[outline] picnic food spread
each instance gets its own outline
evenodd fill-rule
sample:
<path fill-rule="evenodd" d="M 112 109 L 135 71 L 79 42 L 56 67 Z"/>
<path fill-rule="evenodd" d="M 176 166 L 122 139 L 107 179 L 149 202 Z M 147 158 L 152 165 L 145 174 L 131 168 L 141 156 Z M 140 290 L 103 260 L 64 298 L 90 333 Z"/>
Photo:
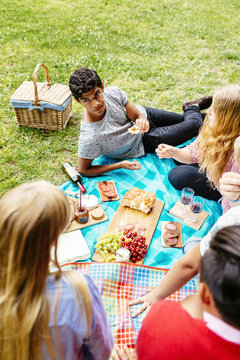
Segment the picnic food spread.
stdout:
<path fill-rule="evenodd" d="M 97 183 L 99 191 L 102 201 L 107 201 L 118 200 L 119 198 L 119 197 L 114 181 L 110 180 L 106 181 L 102 181 Z"/>
<path fill-rule="evenodd" d="M 97 209 L 93 209 L 91 212 L 91 214 L 93 218 L 98 220 L 102 218 L 104 216 L 104 212 L 102 208 L 95 208 Z"/>
<path fill-rule="evenodd" d="M 163 235 L 163 238 L 167 246 L 172 246 L 176 245 L 178 241 L 178 237 L 180 233 L 179 232 L 177 228 L 176 224 L 173 223 L 175 222 L 168 222 L 164 227 L 165 231 Z"/>
<path fill-rule="evenodd" d="M 88 209 L 88 210 L 92 210 L 98 207 L 99 203 L 99 202 L 96 196 L 87 194 L 83 196 L 82 197 L 82 207 L 84 207 Z M 76 210 L 79 205 L 79 199 L 76 198 L 71 196 L 67 196 L 68 201 L 71 209 L 71 217 L 73 221 L 74 219 Z"/>
<path fill-rule="evenodd" d="M 83 224 L 87 223 L 89 218 L 89 210 L 85 207 L 82 206 L 81 208 L 79 207 L 76 208 L 75 213 L 75 219 L 78 223 Z"/>
<path fill-rule="evenodd" d="M 182 248 L 182 236 L 181 225 L 179 222 L 169 221 L 162 221 L 161 224 L 161 233 L 162 245 L 163 247 L 178 248 Z"/>
<path fill-rule="evenodd" d="M 127 259 L 121 259 L 121 255 L 125 255 L 118 252 L 120 248 L 122 253 L 126 248 L 129 252 L 130 259 L 134 263 L 141 260 L 146 256 L 148 247 L 146 243 L 146 238 L 143 236 L 139 236 L 137 232 L 126 231 L 125 233 L 107 233 L 101 234 L 97 240 L 96 248 L 98 252 L 101 256 L 104 261 L 115 261 L 113 260 L 122 261 L 128 261 L 128 257 L 126 255 Z"/>
<path fill-rule="evenodd" d="M 92 210 L 98 207 L 99 203 L 99 202 L 96 196 L 95 195 L 91 195 L 85 194 L 87 195 L 82 196 L 82 205 L 86 207 L 87 208 L 89 209 L 87 210 Z"/>
<path fill-rule="evenodd" d="M 101 256 L 104 262 L 105 261 L 111 261 L 116 259 L 115 252 L 115 251 L 121 247 L 121 238 L 122 234 L 120 233 L 115 234 L 113 233 L 104 233 L 99 236 L 97 240 L 96 249 Z"/>
<path fill-rule="evenodd" d="M 122 205 L 128 207 L 138 210 L 139 210 L 146 214 L 150 212 L 156 200 L 156 198 L 155 194 L 151 192 L 147 192 L 136 187 L 133 187 L 125 194 L 122 201 Z"/>
<path fill-rule="evenodd" d="M 129 262 L 130 256 L 130 251 L 124 247 L 120 247 L 116 252 L 116 261 Z"/>
<path fill-rule="evenodd" d="M 138 222 L 134 224 L 133 223 L 127 224 L 120 224 L 119 227 L 119 232 L 124 232 L 122 233 L 127 234 L 129 232 L 136 232 L 138 235 L 143 236 L 145 232 L 146 228 Z"/>

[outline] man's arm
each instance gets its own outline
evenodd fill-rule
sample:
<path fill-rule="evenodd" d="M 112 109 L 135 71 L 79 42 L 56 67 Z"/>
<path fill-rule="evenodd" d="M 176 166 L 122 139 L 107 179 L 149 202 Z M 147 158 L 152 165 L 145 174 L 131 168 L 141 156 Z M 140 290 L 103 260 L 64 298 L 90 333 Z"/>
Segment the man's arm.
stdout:
<path fill-rule="evenodd" d="M 102 165 L 92 165 L 93 159 L 85 159 L 78 157 L 78 171 L 81 175 L 86 176 L 96 176 L 114 170 L 124 168 L 124 169 L 135 170 L 139 170 L 141 166 L 139 162 L 135 160 L 131 161 L 125 160 L 117 163 Z"/>
<path fill-rule="evenodd" d="M 147 119 L 138 109 L 134 104 L 128 101 L 125 107 L 126 109 L 127 117 L 131 120 L 135 122 L 138 127 L 143 131 L 141 132 L 146 132 L 149 130 L 150 124 L 149 126 L 149 122 Z"/>

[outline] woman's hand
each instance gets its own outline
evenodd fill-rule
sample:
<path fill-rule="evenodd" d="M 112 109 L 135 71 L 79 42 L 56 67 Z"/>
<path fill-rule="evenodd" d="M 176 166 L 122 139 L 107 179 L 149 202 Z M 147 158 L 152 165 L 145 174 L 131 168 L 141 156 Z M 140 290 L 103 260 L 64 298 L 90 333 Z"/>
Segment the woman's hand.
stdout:
<path fill-rule="evenodd" d="M 112 352 L 111 356 L 113 360 L 137 360 L 136 351 L 132 352 L 131 349 L 126 346 L 121 350 L 120 349 L 118 346 L 114 346 L 114 348 Z"/>
<path fill-rule="evenodd" d="M 156 150 L 155 151 L 160 159 L 165 158 L 173 158 L 176 152 L 176 148 L 170 145 L 164 144 L 159 144 Z"/>
<path fill-rule="evenodd" d="M 140 162 L 139 162 L 135 160 L 131 162 L 132 161 L 125 160 L 121 162 L 120 163 L 121 168 L 132 170 L 138 170 L 142 167 L 141 166 Z"/>
<path fill-rule="evenodd" d="M 222 195 L 230 200 L 235 201 L 239 199 L 240 195 L 240 174 L 232 172 L 227 172 L 223 174 L 219 181 L 219 188 L 220 192 Z"/>
<path fill-rule="evenodd" d="M 139 308 L 139 309 L 135 311 L 132 315 L 132 317 L 135 317 L 142 313 L 144 310 L 144 314 L 143 314 L 140 322 L 144 321 L 143 320 L 147 315 L 152 305 L 160 299 L 155 295 L 155 294 L 154 290 L 141 297 L 137 298 L 133 300 L 129 303 L 130 306 L 138 304 L 142 304 Z"/>

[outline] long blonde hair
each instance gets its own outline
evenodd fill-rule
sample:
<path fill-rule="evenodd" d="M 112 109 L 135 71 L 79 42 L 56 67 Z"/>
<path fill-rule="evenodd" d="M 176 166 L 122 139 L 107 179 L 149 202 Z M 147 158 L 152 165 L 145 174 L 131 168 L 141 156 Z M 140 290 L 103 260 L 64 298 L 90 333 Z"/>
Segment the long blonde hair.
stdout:
<path fill-rule="evenodd" d="M 219 89 L 214 93 L 213 100 L 213 107 L 215 115 L 215 118 L 211 126 L 209 125 L 208 116 L 206 117 L 197 142 L 199 153 L 199 160 L 200 170 L 206 172 L 213 187 L 216 187 L 227 163 L 233 153 L 233 147 L 235 139 L 240 135 L 240 85 L 228 85 Z"/>
<path fill-rule="evenodd" d="M 23 184 L 13 189 L 0 199 L 0 320 L 0 348 L 2 358 L 6 360 L 20 360 L 41 359 L 41 346 L 43 339 L 47 339 L 47 347 L 52 359 L 56 358 L 50 338 L 48 324 L 50 307 L 44 293 L 47 278 L 49 274 L 49 265 L 51 249 L 54 244 L 57 250 L 57 240 L 59 235 L 68 224 L 70 216 L 70 210 L 68 202 L 63 193 L 54 186 L 46 182 L 41 181 L 33 183 Z M 87 283 L 83 277 L 69 272 L 67 276 L 75 288 L 78 298 L 80 289 L 87 318 L 88 332 L 91 321 L 91 303 Z M 55 264 L 58 269 L 54 275 L 56 281 L 63 275 L 58 263 L 55 249 Z"/>

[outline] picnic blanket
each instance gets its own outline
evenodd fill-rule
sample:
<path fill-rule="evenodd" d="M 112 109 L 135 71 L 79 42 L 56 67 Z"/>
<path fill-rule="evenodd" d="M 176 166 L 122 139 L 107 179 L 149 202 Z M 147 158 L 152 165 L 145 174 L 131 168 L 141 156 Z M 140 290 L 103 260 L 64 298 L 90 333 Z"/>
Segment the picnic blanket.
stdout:
<path fill-rule="evenodd" d="M 135 311 L 140 305 L 130 307 L 128 303 L 135 298 L 145 294 L 154 288 L 166 274 L 168 270 L 127 263 L 75 263 L 73 264 L 68 264 L 62 267 L 63 270 L 70 270 L 81 271 L 87 274 L 92 278 L 102 297 L 103 303 L 109 319 L 115 342 L 121 348 L 125 345 L 134 347 L 139 329 L 141 325 L 139 321 L 141 315 L 133 319 L 130 313 Z M 188 295 L 196 293 L 198 281 L 198 277 L 195 277 L 179 290 L 167 299 L 179 302 Z"/>
<path fill-rule="evenodd" d="M 191 236 L 203 237 L 210 229 L 222 213 L 222 209 L 221 205 L 211 200 L 206 200 L 204 206 L 204 210 L 208 211 L 210 214 L 199 230 L 197 231 L 182 223 L 182 220 L 172 215 L 168 212 L 180 198 L 181 192 L 175 189 L 168 181 L 168 174 L 171 169 L 176 166 L 172 159 L 159 159 L 156 154 L 147 154 L 137 160 L 141 163 L 141 169 L 133 171 L 124 169 L 115 170 L 97 177 L 83 177 L 83 183 L 89 194 L 95 194 L 100 200 L 97 184 L 98 181 L 114 180 L 120 197 L 119 201 L 113 201 L 102 204 L 109 218 L 108 221 L 89 227 L 82 229 L 82 233 L 91 251 L 91 257 L 94 253 L 94 248 L 98 236 L 106 231 L 125 193 L 132 187 L 137 187 L 146 191 L 150 191 L 155 193 L 158 200 L 162 200 L 165 204 L 156 228 L 146 257 L 143 264 L 145 265 L 163 268 L 171 268 L 173 265 L 183 254 L 182 250 L 178 248 L 167 248 L 161 246 L 161 221 L 179 221 L 182 225 L 183 245 Z M 69 181 L 58 187 L 63 190 L 77 191 L 78 188 Z M 93 161 L 93 164 L 113 163 L 114 160 L 103 157 L 101 157 Z"/>

